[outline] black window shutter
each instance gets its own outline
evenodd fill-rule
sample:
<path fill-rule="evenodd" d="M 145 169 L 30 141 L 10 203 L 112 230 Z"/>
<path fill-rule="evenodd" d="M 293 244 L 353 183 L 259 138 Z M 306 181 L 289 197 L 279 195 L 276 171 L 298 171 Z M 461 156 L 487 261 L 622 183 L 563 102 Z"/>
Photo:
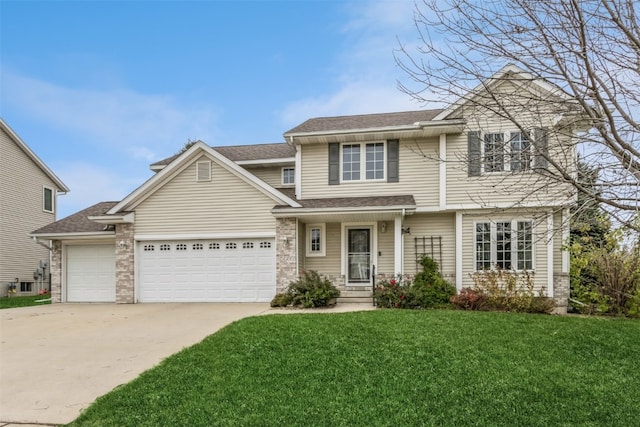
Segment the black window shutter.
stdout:
<path fill-rule="evenodd" d="M 387 182 L 399 182 L 399 140 L 396 139 L 392 140 L 387 140 Z"/>
<path fill-rule="evenodd" d="M 473 132 L 468 132 L 468 176 L 481 176 L 481 147 L 480 132 L 476 131 L 471 131 Z"/>
<path fill-rule="evenodd" d="M 328 154 L 329 162 L 328 169 L 329 179 L 328 185 L 338 185 L 340 181 L 339 177 L 340 169 L 340 143 L 328 143 Z"/>
<path fill-rule="evenodd" d="M 547 169 L 548 165 L 547 157 L 548 155 L 548 140 L 547 129 L 543 128 L 536 128 L 533 133 L 534 135 L 534 169 Z"/>

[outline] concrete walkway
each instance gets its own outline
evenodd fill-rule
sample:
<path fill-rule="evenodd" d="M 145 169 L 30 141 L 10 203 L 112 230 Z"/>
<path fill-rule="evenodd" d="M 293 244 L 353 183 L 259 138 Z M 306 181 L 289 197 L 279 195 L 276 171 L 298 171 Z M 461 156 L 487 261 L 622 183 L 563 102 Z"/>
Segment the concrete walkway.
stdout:
<path fill-rule="evenodd" d="M 106 304 L 63 304 L 0 310 L 0 426 L 51 425 L 64 424 L 72 421 L 98 397 L 131 380 L 172 354 L 196 343 L 225 326 L 244 317 L 263 314 L 316 313 L 331 313 L 375 309 L 371 306 L 342 304 L 330 309 L 303 310 L 272 309 L 265 303 L 212 304 L 185 303 L 181 304 L 142 304 L 128 305 Z"/>

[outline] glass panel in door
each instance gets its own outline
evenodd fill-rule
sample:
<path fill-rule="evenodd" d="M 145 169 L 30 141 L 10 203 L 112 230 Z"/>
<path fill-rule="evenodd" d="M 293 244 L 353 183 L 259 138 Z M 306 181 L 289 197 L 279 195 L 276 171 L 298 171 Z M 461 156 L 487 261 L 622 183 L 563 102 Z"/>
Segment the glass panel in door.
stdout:
<path fill-rule="evenodd" d="M 348 283 L 369 283 L 370 279 L 371 252 L 370 229 L 366 228 L 353 228 L 348 230 L 348 246 L 347 250 L 348 258 Z"/>

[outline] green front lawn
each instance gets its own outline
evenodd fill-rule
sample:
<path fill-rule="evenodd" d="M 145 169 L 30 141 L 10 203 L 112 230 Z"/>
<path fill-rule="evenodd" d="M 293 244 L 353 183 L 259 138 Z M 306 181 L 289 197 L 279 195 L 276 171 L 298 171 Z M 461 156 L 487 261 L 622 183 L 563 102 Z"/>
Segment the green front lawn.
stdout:
<path fill-rule="evenodd" d="M 420 311 L 380 310 L 360 313 L 271 315 L 244 319 L 229 326 L 200 343 L 173 356 L 135 380 L 98 399 L 73 425 L 96 426 L 417 426 L 563 426 L 640 426 L 640 322 L 627 320 L 438 310 Z"/>
<path fill-rule="evenodd" d="M 51 304 L 50 295 L 46 293 L 46 295 L 17 296 L 5 297 L 0 297 L 0 309 L 3 309 L 19 307 L 25 307 L 29 306 L 47 304 Z M 35 302 L 42 300 L 48 300 L 50 301 L 39 302 Z"/>

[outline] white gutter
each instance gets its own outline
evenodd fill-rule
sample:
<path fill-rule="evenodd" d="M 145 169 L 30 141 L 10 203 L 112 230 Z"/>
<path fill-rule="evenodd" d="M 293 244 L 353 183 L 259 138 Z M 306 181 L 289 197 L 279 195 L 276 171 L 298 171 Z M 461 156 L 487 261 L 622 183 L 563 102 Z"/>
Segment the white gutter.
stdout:
<path fill-rule="evenodd" d="M 323 214 L 331 215 L 332 214 L 342 214 L 347 213 L 351 214 L 364 213 L 375 213 L 380 212 L 393 214 L 396 213 L 405 215 L 405 211 L 409 210 L 411 215 L 415 210 L 415 206 L 389 206 L 387 207 L 371 207 L 367 208 L 359 207 L 341 207 L 329 208 L 290 208 L 272 209 L 271 212 L 275 217 L 288 217 L 292 215 L 297 216 L 303 216 Z"/>
<path fill-rule="evenodd" d="M 103 224 L 112 224 L 135 223 L 135 212 L 127 212 L 129 213 L 118 215 L 110 215 L 90 216 L 86 217 L 92 221 Z"/>
<path fill-rule="evenodd" d="M 295 157 L 291 158 L 285 158 L 265 159 L 243 160 L 236 161 L 235 163 L 239 165 L 257 165 L 270 164 L 291 163 L 295 163 Z"/>
<path fill-rule="evenodd" d="M 54 240 L 68 240 L 72 239 L 77 240 L 87 239 L 106 238 L 114 237 L 116 232 L 110 231 L 102 231 L 100 232 L 71 233 L 61 233 L 39 234 L 29 234 L 29 237 L 41 239 Z"/>

